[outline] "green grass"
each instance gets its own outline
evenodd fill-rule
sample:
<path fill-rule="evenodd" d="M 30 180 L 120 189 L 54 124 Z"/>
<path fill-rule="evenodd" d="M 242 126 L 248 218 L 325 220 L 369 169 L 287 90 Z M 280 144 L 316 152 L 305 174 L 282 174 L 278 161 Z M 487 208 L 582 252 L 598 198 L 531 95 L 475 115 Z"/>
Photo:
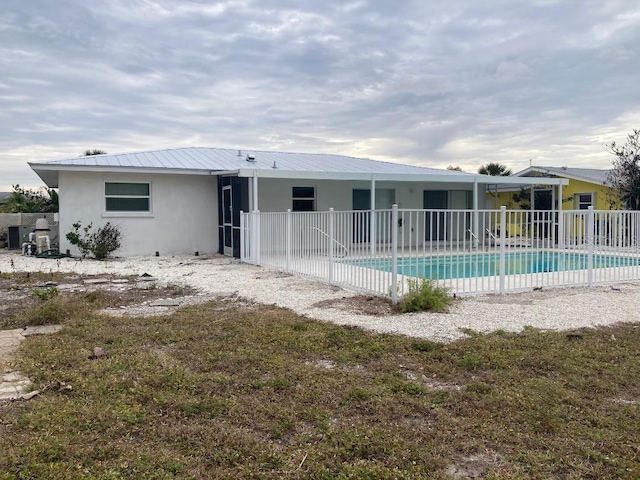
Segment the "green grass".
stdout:
<path fill-rule="evenodd" d="M 0 475 L 1 479 L 80 478 L 371 478 L 451 478 L 480 471 L 483 478 L 640 478 L 640 404 L 640 335 L 637 324 L 579 331 L 581 338 L 529 329 L 521 334 L 498 333 L 477 336 L 446 345 L 318 322 L 275 307 L 244 304 L 212 303 L 190 307 L 168 317 L 112 318 L 97 315 L 88 308 L 70 316 L 59 334 L 27 338 L 16 366 L 33 380 L 36 388 L 64 382 L 74 388 L 70 391 L 53 388 L 31 401 L 0 406 Z M 94 346 L 103 347 L 109 358 L 87 360 Z"/>

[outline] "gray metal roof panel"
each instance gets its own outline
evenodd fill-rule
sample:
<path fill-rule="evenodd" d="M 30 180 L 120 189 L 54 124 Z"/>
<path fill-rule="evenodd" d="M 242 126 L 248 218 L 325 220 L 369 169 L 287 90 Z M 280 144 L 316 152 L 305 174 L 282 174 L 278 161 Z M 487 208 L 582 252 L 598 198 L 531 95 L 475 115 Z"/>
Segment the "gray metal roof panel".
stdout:
<path fill-rule="evenodd" d="M 517 176 L 533 171 L 543 172 L 562 177 L 572 178 L 578 180 L 583 180 L 591 183 L 606 184 L 607 178 L 610 171 L 609 169 L 578 168 L 576 167 L 561 167 L 539 166 L 533 166 L 515 174 Z"/>
<path fill-rule="evenodd" d="M 55 160 L 33 164 L 69 166 L 122 167 L 155 168 L 167 169 L 225 171 L 232 171 L 242 168 L 261 169 L 273 169 L 274 161 L 277 169 L 287 171 L 338 173 L 421 174 L 440 175 L 471 175 L 467 173 L 437 169 L 340 155 L 279 152 L 191 147 L 144 152 L 95 155 L 69 159 Z M 256 157 L 254 162 L 247 161 L 247 154 Z"/>

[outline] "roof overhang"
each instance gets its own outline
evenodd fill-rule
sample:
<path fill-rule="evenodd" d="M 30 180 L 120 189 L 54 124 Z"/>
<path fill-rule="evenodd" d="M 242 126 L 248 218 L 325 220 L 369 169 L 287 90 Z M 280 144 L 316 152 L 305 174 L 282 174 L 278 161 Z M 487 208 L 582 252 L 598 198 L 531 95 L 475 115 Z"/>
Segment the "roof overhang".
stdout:
<path fill-rule="evenodd" d="M 562 167 L 561 171 L 557 170 L 553 170 L 548 167 L 531 166 L 512 175 L 515 177 L 526 176 L 532 172 L 544 175 L 552 175 L 561 178 L 566 178 L 572 180 L 576 180 L 584 182 L 591 183 L 598 185 L 606 186 L 607 184 L 606 180 L 602 181 L 592 177 L 578 174 L 571 168 Z M 598 170 L 597 168 L 592 170 Z"/>
<path fill-rule="evenodd" d="M 328 172 L 306 172 L 294 171 L 250 169 L 239 169 L 237 173 L 240 177 L 275 178 L 287 179 L 328 180 L 392 181 L 397 182 L 457 183 L 489 185 L 519 185 L 524 184 L 529 185 L 548 184 L 557 185 L 568 185 L 568 180 L 563 178 L 519 177 L 503 177 L 482 175 L 438 174 L 400 174 Z M 216 175 L 220 173 L 211 172 Z"/>
<path fill-rule="evenodd" d="M 49 188 L 58 188 L 59 184 L 59 172 L 65 171 L 74 172 L 95 172 L 118 173 L 151 174 L 167 174 L 190 175 L 211 175 L 211 170 L 179 169 L 156 168 L 142 167 L 128 167 L 98 166 L 84 166 L 35 163 L 28 162 L 30 166 Z"/>
<path fill-rule="evenodd" d="M 59 188 L 59 172 L 125 173 L 138 174 L 214 175 L 236 175 L 240 177 L 318 180 L 363 181 L 421 182 L 426 183 L 448 183 L 490 185 L 498 185 L 504 187 L 513 186 L 518 189 L 523 185 L 568 185 L 568 179 L 562 178 L 528 177 L 507 177 L 472 174 L 432 174 L 428 173 L 420 174 L 399 174 L 356 172 L 320 172 L 271 169 L 241 169 L 229 171 L 186 169 L 152 168 L 148 167 L 69 165 L 63 165 L 52 163 L 29 163 L 30 166 L 49 188 Z"/>

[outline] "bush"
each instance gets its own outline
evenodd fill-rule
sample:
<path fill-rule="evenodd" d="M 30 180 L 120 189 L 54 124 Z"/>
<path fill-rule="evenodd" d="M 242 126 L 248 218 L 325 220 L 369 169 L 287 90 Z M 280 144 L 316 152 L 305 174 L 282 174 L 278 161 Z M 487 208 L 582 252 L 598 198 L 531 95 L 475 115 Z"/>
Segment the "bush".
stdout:
<path fill-rule="evenodd" d="M 446 311 L 453 302 L 453 300 L 448 289 L 444 287 L 439 286 L 435 280 L 422 278 L 408 280 L 408 291 L 402 298 L 399 304 L 400 310 L 404 313 L 410 312 L 427 311 L 441 312 Z"/>
<path fill-rule="evenodd" d="M 73 245 L 78 247 L 83 258 L 90 254 L 96 259 L 101 260 L 108 258 L 113 252 L 120 248 L 121 233 L 118 227 L 108 222 L 102 227 L 91 233 L 92 223 L 82 228 L 81 222 L 72 224 L 73 230 L 66 234 L 67 240 Z"/>

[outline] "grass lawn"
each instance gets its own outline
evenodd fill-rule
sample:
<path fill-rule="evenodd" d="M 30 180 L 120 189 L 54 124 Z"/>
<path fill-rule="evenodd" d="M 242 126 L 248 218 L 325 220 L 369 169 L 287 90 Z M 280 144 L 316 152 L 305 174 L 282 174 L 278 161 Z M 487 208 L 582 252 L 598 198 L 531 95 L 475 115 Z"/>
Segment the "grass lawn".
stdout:
<path fill-rule="evenodd" d="M 0 404 L 0 479 L 87 478 L 366 478 L 371 479 L 402 478 L 640 478 L 640 326 L 634 325 L 564 333 L 528 330 L 520 334 L 473 334 L 471 338 L 446 345 L 318 322 L 279 308 L 238 301 L 201 304 L 183 309 L 168 317 L 115 318 L 99 315 L 94 307 L 104 305 L 99 294 L 83 294 L 44 300 L 66 327 L 56 335 L 28 338 L 23 344 L 15 367 L 34 380 L 35 388 L 52 387 L 30 401 Z M 95 346 L 103 348 L 109 357 L 88 360 Z M 60 381 L 72 386 L 72 390 L 56 388 Z"/>

